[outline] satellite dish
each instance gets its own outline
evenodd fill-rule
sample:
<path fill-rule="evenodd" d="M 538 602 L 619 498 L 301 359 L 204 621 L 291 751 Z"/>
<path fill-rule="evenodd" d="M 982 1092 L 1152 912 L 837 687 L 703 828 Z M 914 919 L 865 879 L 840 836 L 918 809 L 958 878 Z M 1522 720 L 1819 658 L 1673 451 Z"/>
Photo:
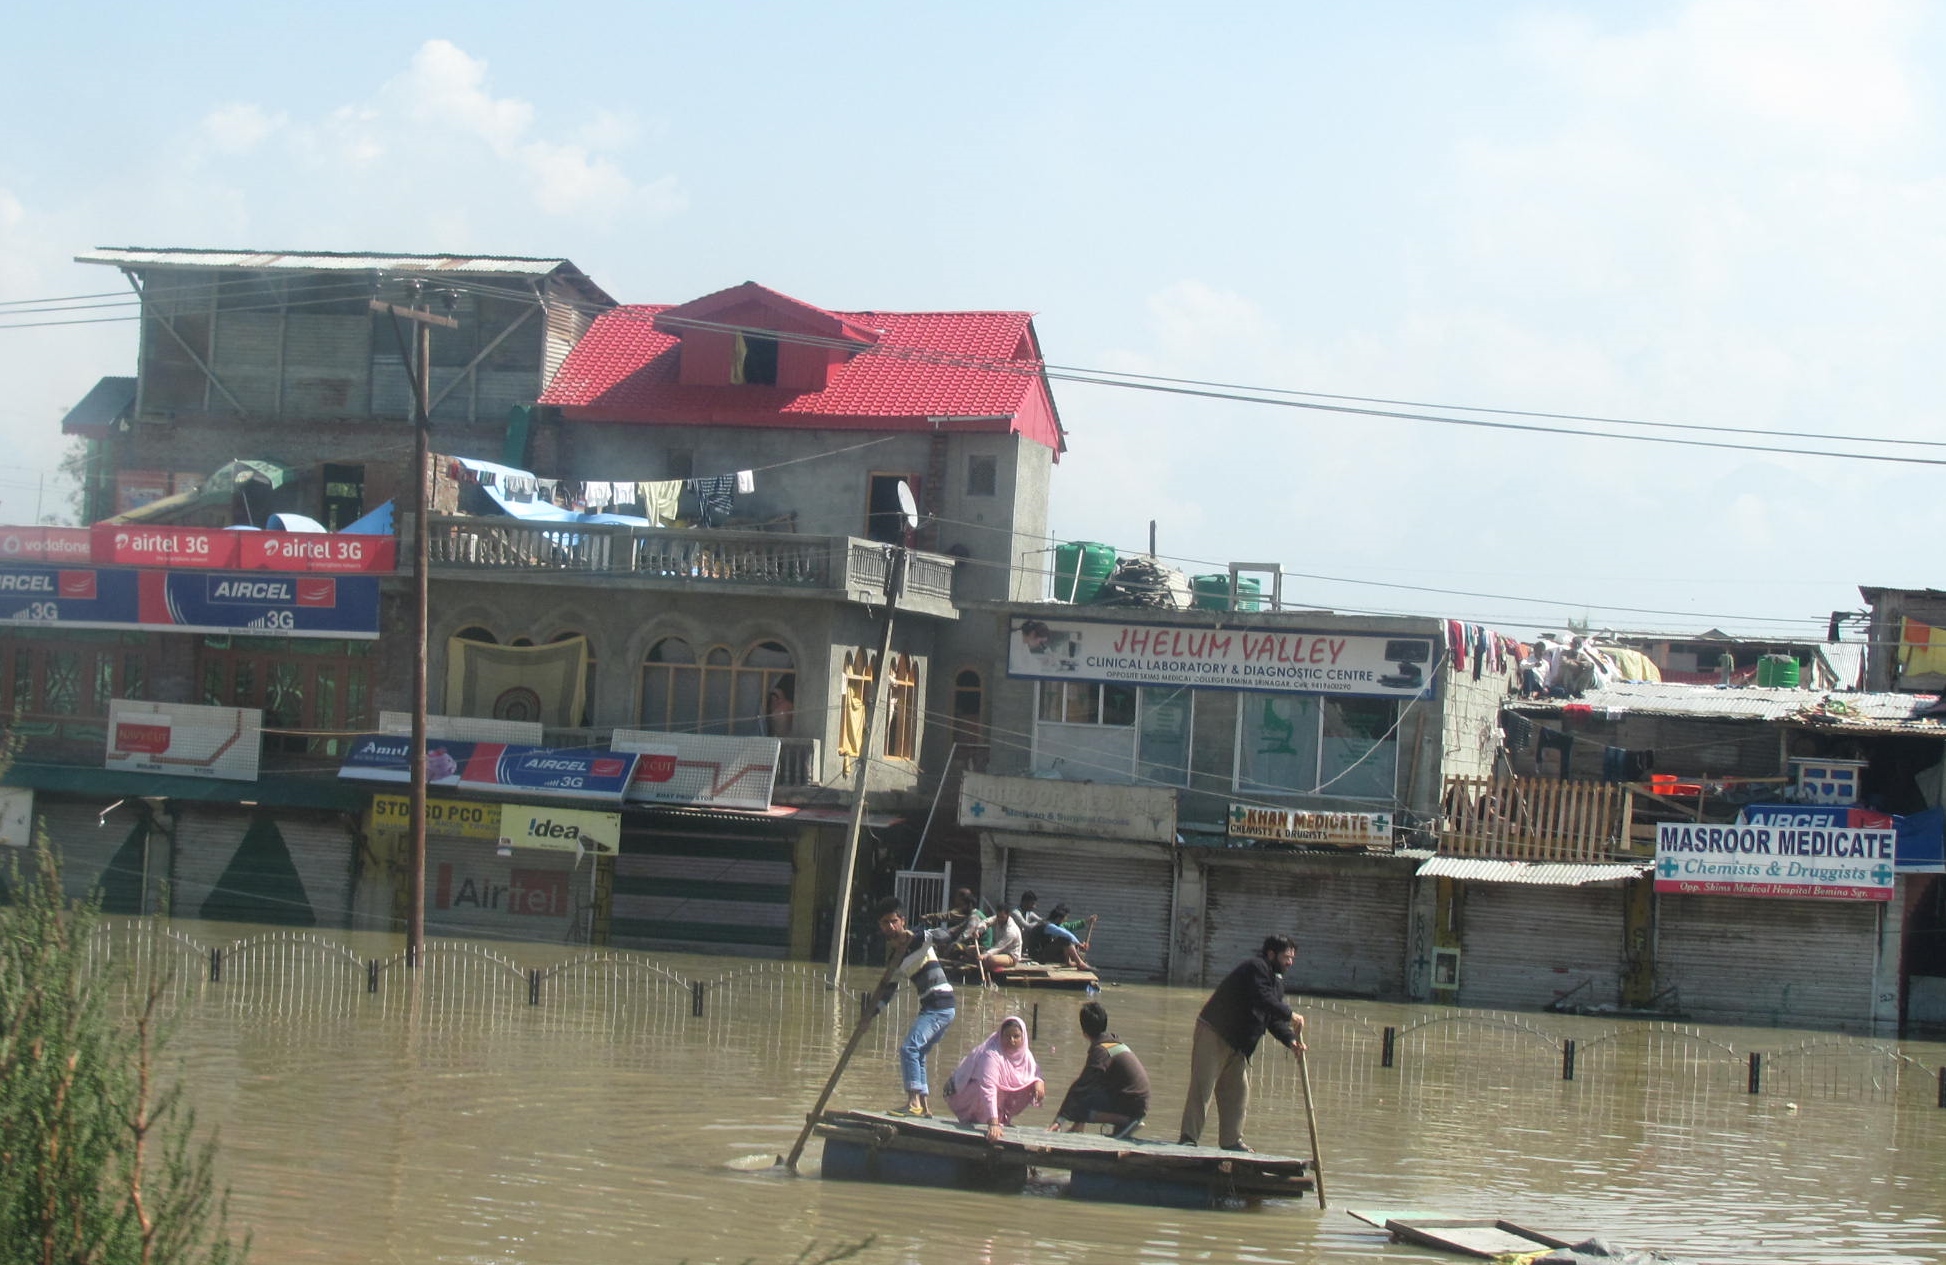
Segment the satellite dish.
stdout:
<path fill-rule="evenodd" d="M 896 494 L 908 528 L 915 531 L 919 525 L 919 515 L 915 498 L 909 484 L 902 478 L 896 485 Z"/>

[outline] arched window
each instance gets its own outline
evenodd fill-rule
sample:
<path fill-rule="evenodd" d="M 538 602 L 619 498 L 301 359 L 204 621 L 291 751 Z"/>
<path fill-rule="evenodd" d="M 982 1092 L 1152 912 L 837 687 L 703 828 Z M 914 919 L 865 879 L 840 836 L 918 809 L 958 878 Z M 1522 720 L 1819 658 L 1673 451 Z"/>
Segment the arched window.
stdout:
<path fill-rule="evenodd" d="M 910 760 L 915 758 L 918 723 L 917 701 L 918 697 L 916 668 L 910 656 L 901 654 L 894 657 L 891 674 L 887 682 L 888 700 L 884 751 L 888 758 Z"/>
<path fill-rule="evenodd" d="M 496 636 L 487 629 L 478 625 L 465 627 L 454 634 L 457 639 L 486 644 L 498 644 Z"/>
<path fill-rule="evenodd" d="M 701 672 L 689 642 L 679 638 L 665 638 L 650 647 L 642 668 L 640 722 L 646 729 L 684 732 L 693 730 L 700 716 Z"/>
<path fill-rule="evenodd" d="M 978 744 L 984 742 L 985 735 L 983 722 L 984 696 L 983 680 L 978 670 L 966 669 L 955 674 L 952 701 L 952 714 L 956 741 L 967 744 Z"/>
<path fill-rule="evenodd" d="M 789 738 L 794 722 L 795 700 L 794 661 L 788 648 L 775 641 L 763 641 L 747 649 L 735 673 L 732 733 Z"/>
<path fill-rule="evenodd" d="M 596 660 L 593 641 L 589 639 L 584 672 L 584 700 L 579 723 L 583 728 L 592 726 L 595 694 L 596 670 Z M 549 638 L 551 644 L 573 639 L 584 635 L 574 631 L 562 631 Z"/>
<path fill-rule="evenodd" d="M 839 747 L 841 756 L 855 757 L 861 753 L 864 724 L 873 673 L 870 654 L 862 648 L 846 653 L 843 664 L 843 686 L 841 726 Z"/>

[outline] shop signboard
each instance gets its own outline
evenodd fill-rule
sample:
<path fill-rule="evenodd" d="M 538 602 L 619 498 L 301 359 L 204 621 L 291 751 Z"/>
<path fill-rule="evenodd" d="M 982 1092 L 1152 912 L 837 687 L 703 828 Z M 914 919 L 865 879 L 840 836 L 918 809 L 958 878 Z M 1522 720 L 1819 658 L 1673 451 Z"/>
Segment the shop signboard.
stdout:
<path fill-rule="evenodd" d="M 967 773 L 962 780 L 958 819 L 963 827 L 1033 834 L 1069 835 L 1170 844 L 1175 843 L 1177 796 L 1172 788 L 1116 785 Z"/>
<path fill-rule="evenodd" d="M 498 803 L 437 798 L 429 796 L 426 801 L 426 828 L 428 833 L 492 841 L 500 838 L 502 805 Z M 372 825 L 375 830 L 391 833 L 407 833 L 411 829 L 410 802 L 409 796 L 378 794 L 372 798 Z"/>
<path fill-rule="evenodd" d="M 1738 823 L 1793 827 L 1853 828 L 1892 829 L 1897 838 L 1895 870 L 1901 873 L 1946 873 L 1946 837 L 1942 833 L 1946 817 L 1938 807 L 1900 816 L 1854 807 L 1820 804 L 1793 803 L 1745 806 L 1738 814 Z"/>
<path fill-rule="evenodd" d="M 612 856 L 618 854 L 621 820 L 620 813 L 597 812 L 551 806 L 506 805 L 502 808 L 499 846 L 506 848 L 530 848 Z"/>
<path fill-rule="evenodd" d="M 1159 686 L 1403 698 L 1420 698 L 1430 689 L 1436 653 L 1433 638 L 1289 630 L 1189 627 L 1083 621 L 1012 620 L 1008 640 L 1010 677 Z"/>
<path fill-rule="evenodd" d="M 550 748 L 486 742 L 443 741 L 427 744 L 427 784 L 496 793 L 621 801 L 636 763 L 636 754 L 599 748 Z M 410 737 L 369 734 L 355 741 L 338 773 L 341 778 L 394 783 L 410 782 Z"/>
<path fill-rule="evenodd" d="M 1896 833 L 1892 828 L 1841 825 L 1661 823 L 1658 827 L 1654 888 L 1656 892 L 1854 900 L 1891 900 L 1895 878 Z"/>
<path fill-rule="evenodd" d="M 183 526 L 158 526 L 103 523 L 89 529 L 90 549 L 80 561 L 102 566 L 269 570 L 288 572 L 388 572 L 396 569 L 396 542 L 393 536 L 313 532 L 249 531 Z"/>
<path fill-rule="evenodd" d="M 777 738 L 711 736 L 618 729 L 612 734 L 611 747 L 639 755 L 627 794 L 628 801 L 712 806 L 760 811 L 769 809 L 782 742 Z"/>
<path fill-rule="evenodd" d="M 396 539 L 390 535 L 263 531 L 239 533 L 237 565 L 242 569 L 318 573 L 390 572 L 396 570 Z"/>
<path fill-rule="evenodd" d="M 379 629 L 379 581 L 372 575 L 321 576 L 228 571 L 168 571 L 102 567 L 68 568 L 0 565 L 0 621 L 63 628 L 155 630 L 300 638 L 376 639 Z"/>
<path fill-rule="evenodd" d="M 1338 812 L 1268 808 L 1254 805 L 1232 804 L 1228 814 L 1228 832 L 1230 836 L 1265 841 L 1364 848 L 1391 849 L 1393 816 L 1382 812 Z"/>
<path fill-rule="evenodd" d="M 257 781 L 261 743 L 261 714 L 260 710 L 114 699 L 109 702 L 105 768 L 118 771 L 244 781 Z"/>
<path fill-rule="evenodd" d="M 29 788 L 0 788 L 0 846 L 27 847 L 32 843 L 33 823 L 33 790 Z"/>
<path fill-rule="evenodd" d="M 19 563 L 88 566 L 92 559 L 92 537 L 89 529 L 84 528 L 0 526 L 0 563 Z"/>

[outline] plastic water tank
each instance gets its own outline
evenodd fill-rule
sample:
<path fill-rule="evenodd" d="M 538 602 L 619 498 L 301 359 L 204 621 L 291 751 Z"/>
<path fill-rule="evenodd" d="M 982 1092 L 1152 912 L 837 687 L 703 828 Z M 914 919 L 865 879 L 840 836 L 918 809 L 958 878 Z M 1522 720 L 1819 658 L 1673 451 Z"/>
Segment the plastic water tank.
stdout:
<path fill-rule="evenodd" d="M 1115 569 L 1117 558 L 1114 546 L 1093 542 L 1070 542 L 1059 545 L 1055 550 L 1055 565 L 1054 600 L 1082 604 L 1093 602 L 1103 582 Z"/>

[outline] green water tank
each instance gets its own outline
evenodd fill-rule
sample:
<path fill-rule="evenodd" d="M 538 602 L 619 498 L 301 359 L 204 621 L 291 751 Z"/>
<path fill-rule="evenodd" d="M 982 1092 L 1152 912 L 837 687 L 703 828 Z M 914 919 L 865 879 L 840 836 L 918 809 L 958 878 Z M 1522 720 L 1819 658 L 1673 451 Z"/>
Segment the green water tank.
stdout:
<path fill-rule="evenodd" d="M 1093 542 L 1068 542 L 1055 548 L 1055 565 L 1054 600 L 1082 604 L 1093 601 L 1104 582 L 1115 570 L 1117 557 L 1114 546 Z"/>
<path fill-rule="evenodd" d="M 1230 576 L 1227 572 L 1197 576 L 1192 579 L 1193 603 L 1195 609 L 1214 611 L 1230 610 Z M 1260 607 L 1261 582 L 1256 577 L 1238 577 L 1235 609 L 1243 611 L 1257 611 Z"/>
<path fill-rule="evenodd" d="M 1760 687 L 1779 688 L 1798 688 L 1800 681 L 1800 665 L 1792 655 L 1773 654 L 1760 657 L 1757 667 L 1756 682 Z"/>

